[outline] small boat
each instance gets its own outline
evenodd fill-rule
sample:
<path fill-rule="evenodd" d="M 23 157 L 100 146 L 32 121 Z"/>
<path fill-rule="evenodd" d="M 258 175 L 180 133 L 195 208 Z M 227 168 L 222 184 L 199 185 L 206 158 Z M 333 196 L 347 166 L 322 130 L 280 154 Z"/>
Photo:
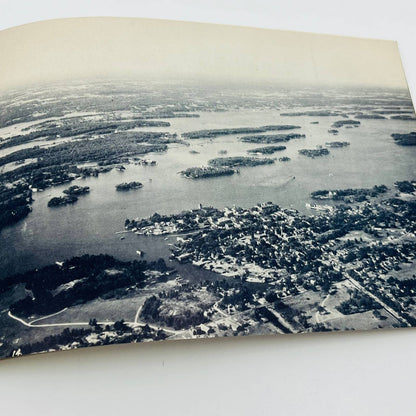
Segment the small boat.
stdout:
<path fill-rule="evenodd" d="M 330 212 L 334 210 L 334 207 L 329 205 L 321 205 L 306 203 L 305 206 L 306 208 L 319 211 L 323 211 Z"/>

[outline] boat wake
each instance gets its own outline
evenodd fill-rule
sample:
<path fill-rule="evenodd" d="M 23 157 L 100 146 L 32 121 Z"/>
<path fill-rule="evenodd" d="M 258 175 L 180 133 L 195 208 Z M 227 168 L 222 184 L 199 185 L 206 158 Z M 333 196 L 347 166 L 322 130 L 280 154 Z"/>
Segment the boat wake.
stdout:
<path fill-rule="evenodd" d="M 290 184 L 296 180 L 296 176 L 291 176 L 283 179 L 274 177 L 265 178 L 265 180 L 261 183 L 255 186 L 265 187 L 268 187 L 283 188 Z"/>

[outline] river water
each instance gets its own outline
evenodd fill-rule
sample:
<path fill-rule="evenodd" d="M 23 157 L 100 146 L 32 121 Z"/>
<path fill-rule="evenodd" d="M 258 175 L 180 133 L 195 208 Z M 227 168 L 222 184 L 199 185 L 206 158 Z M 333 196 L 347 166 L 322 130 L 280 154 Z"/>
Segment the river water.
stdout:
<path fill-rule="evenodd" d="M 234 135 L 190 141 L 190 146 L 171 144 L 167 152 L 145 156 L 158 162 L 154 167 L 129 165 L 124 172 L 114 171 L 92 178 L 83 179 L 72 183 L 90 187 L 91 193 L 80 197 L 77 204 L 54 208 L 47 208 L 48 199 L 61 194 L 68 184 L 48 189 L 41 193 L 34 193 L 33 210 L 26 219 L 0 232 L 0 277 L 69 258 L 76 255 L 107 253 L 124 260 L 137 259 L 136 250 L 144 250 L 146 259 L 168 258 L 171 239 L 138 236 L 133 234 L 117 234 L 123 227 L 126 218 L 148 217 L 154 213 L 167 214 L 198 207 L 199 203 L 220 208 L 234 205 L 249 207 L 261 202 L 272 201 L 286 208 L 291 207 L 310 214 L 305 208 L 310 192 L 320 189 L 331 189 L 357 187 L 370 187 L 381 184 L 392 186 L 395 181 L 416 178 L 416 148 L 397 146 L 390 135 L 416 130 L 414 122 L 398 120 L 362 120 L 360 128 L 341 128 L 338 137 L 328 133 L 329 126 L 340 117 L 282 117 L 277 110 L 240 110 L 234 111 L 200 113 L 200 118 L 179 118 L 170 120 L 171 127 L 145 130 L 175 132 L 179 134 L 186 131 L 215 128 L 238 127 L 253 127 L 271 124 L 294 124 L 303 127 L 293 132 L 306 134 L 306 138 L 293 140 L 285 144 L 288 148 L 272 157 L 290 156 L 290 162 L 254 167 L 240 168 L 240 174 L 192 181 L 176 173 L 192 166 L 207 165 L 208 160 L 219 156 L 219 151 L 227 151 L 227 156 L 247 156 L 247 150 L 262 145 L 243 143 Z M 351 146 L 330 150 L 329 156 L 312 159 L 298 154 L 298 149 L 311 148 L 336 140 L 349 141 Z M 138 181 L 144 184 L 143 188 L 126 192 L 115 192 L 116 183 Z M 320 124 L 310 124 L 315 120 Z"/>

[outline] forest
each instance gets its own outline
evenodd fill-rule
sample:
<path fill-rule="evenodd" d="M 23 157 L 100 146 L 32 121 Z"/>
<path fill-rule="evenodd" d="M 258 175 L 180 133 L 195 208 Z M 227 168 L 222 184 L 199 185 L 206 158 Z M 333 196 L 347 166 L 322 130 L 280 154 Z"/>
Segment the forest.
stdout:
<path fill-rule="evenodd" d="M 141 287 L 148 276 L 144 273 L 148 270 L 156 270 L 165 272 L 169 270 L 162 259 L 156 262 L 137 261 L 125 262 L 116 259 L 108 255 L 85 255 L 80 257 L 74 257 L 61 265 L 55 264 L 8 277 L 0 282 L 0 292 L 4 292 L 13 286 L 19 284 L 23 284 L 28 293 L 26 297 L 17 301 L 10 305 L 10 311 L 21 317 L 27 317 L 35 314 L 40 315 L 47 315 L 76 304 L 84 303 L 103 296 L 111 297 L 116 295 L 115 290 L 130 287 Z M 118 291 L 116 296 L 123 296 L 123 291 Z"/>

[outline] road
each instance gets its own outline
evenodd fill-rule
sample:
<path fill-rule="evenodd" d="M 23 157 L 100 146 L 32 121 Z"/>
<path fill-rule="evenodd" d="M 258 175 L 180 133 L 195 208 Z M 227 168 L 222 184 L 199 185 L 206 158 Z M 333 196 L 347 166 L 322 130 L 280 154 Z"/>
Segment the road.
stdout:
<path fill-rule="evenodd" d="M 38 318 L 30 322 L 28 322 L 14 315 L 9 311 L 8 314 L 9 317 L 17 321 L 23 325 L 27 327 L 36 328 L 55 327 L 82 326 L 88 326 L 91 324 L 88 322 L 67 322 L 61 323 L 39 324 L 35 324 L 35 322 L 57 315 L 63 312 L 69 308 L 65 308 L 60 311 L 53 314 Z M 148 325 L 151 329 L 158 330 L 162 330 L 168 333 L 176 335 L 180 334 L 184 332 L 184 330 L 178 331 L 166 328 L 153 325 L 143 322 L 139 321 L 138 319 L 142 306 L 138 310 L 136 314 L 134 322 L 130 322 L 126 321 L 124 323 L 133 327 L 142 325 L 143 326 Z M 114 325 L 115 322 L 107 321 L 102 322 L 97 322 L 98 325 Z"/>
<path fill-rule="evenodd" d="M 25 326 L 35 328 L 48 327 L 52 327 L 83 326 L 87 326 L 91 324 L 88 322 L 70 322 L 62 323 L 40 324 L 35 324 L 33 323 L 53 316 L 55 316 L 60 313 L 64 312 L 67 308 L 51 315 L 45 316 L 34 320 L 30 322 L 26 322 L 26 321 L 14 315 L 9 311 L 8 314 L 9 317 L 19 322 Z M 107 321 L 105 322 L 97 322 L 97 324 L 104 325 L 111 325 L 116 322 L 111 322 Z M 130 324 L 127 321 L 126 324 Z"/>
<path fill-rule="evenodd" d="M 398 321 L 405 324 L 405 325 L 410 327 L 412 325 L 411 324 L 392 308 L 386 304 L 379 298 L 375 295 L 363 287 L 359 282 L 354 279 L 348 276 L 347 280 L 357 289 L 361 291 L 381 305 L 383 309 L 396 319 Z"/>

